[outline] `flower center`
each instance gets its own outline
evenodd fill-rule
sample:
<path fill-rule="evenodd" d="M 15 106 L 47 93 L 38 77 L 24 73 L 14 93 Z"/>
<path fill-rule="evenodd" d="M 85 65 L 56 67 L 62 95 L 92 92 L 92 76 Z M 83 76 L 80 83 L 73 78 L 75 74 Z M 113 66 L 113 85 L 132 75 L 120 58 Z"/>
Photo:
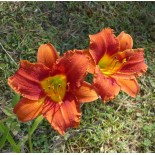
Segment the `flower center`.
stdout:
<path fill-rule="evenodd" d="M 112 55 L 114 56 L 109 56 L 106 54 L 101 58 L 98 64 L 102 73 L 107 76 L 109 76 L 119 71 L 123 66 L 126 61 L 126 54 L 123 52 L 117 52 L 119 53 Z"/>
<path fill-rule="evenodd" d="M 50 77 L 47 78 L 42 81 L 41 80 L 41 85 L 48 97 L 49 96 L 54 102 L 58 102 L 60 105 L 66 93 L 67 87 L 67 79 L 65 75 L 60 74 L 58 75 L 57 75 Z"/>

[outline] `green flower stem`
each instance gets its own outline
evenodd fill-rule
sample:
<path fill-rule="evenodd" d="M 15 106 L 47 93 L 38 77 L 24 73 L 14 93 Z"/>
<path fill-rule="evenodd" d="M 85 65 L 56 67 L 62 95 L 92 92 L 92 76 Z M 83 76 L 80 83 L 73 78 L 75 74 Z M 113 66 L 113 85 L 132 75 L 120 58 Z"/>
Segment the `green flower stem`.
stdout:
<path fill-rule="evenodd" d="M 28 140 L 30 152 L 32 153 L 33 151 L 32 138 L 31 137 L 34 132 L 37 128 L 39 124 L 40 124 L 43 119 L 43 116 L 42 115 L 37 118 L 36 119 L 33 124 L 31 128 L 30 129 L 30 125 L 28 125 Z M 24 140 L 24 144 L 26 142 L 27 138 Z"/>
<path fill-rule="evenodd" d="M 28 140 L 30 152 L 31 154 L 33 152 L 33 148 L 32 143 L 30 130 L 30 124 L 28 124 Z"/>

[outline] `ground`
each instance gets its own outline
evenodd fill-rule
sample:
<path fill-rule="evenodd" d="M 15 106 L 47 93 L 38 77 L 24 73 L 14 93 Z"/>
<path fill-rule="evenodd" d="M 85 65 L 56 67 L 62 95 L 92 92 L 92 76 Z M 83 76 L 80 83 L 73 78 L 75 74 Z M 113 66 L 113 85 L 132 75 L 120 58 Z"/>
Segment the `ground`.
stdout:
<path fill-rule="evenodd" d="M 148 69 L 144 75 L 138 79 L 140 87 L 140 92 L 136 98 L 132 98 L 121 92 L 116 98 L 109 102 L 102 104 L 101 100 L 82 105 L 82 117 L 80 126 L 76 129 L 69 129 L 64 137 L 60 135 L 52 129 L 46 120 L 43 120 L 34 132 L 32 136 L 33 152 L 91 152 L 155 152 L 155 76 L 155 46 L 154 42 L 155 38 L 155 2 L 95 2 L 51 2 L 0 2 L 0 17 L 1 21 L 0 30 L 0 126 L 0 152 L 15 152 L 8 137 L 12 136 L 17 145 L 27 133 L 27 126 L 33 124 L 33 121 L 29 123 L 20 123 L 12 113 L 13 105 L 18 97 L 7 84 L 7 78 L 14 74 L 18 68 L 20 59 L 24 59 L 35 63 L 37 50 L 40 44 L 51 42 L 61 54 L 70 49 L 86 49 L 89 45 L 89 34 L 94 34 L 98 32 L 103 28 L 110 27 L 114 29 L 116 36 L 122 31 L 130 33 L 134 40 L 134 48 L 145 48 L 145 59 Z M 30 152 L 28 141 L 20 146 L 20 152 Z M 3 133 L 4 125 L 8 131 Z"/>

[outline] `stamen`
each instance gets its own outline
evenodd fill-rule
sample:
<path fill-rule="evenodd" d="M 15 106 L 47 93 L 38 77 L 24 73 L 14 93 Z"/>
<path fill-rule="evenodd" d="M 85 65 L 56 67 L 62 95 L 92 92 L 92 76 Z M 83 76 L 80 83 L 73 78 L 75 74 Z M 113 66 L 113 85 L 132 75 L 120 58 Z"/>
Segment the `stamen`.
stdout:
<path fill-rule="evenodd" d="M 55 87 L 54 86 L 53 84 L 52 87 L 53 91 Z"/>
<path fill-rule="evenodd" d="M 126 63 L 126 61 L 127 61 L 125 56 L 120 54 L 112 56 L 109 60 L 111 60 L 108 65 L 108 62 L 107 65 L 105 65 L 103 66 L 101 61 L 101 66 L 99 63 L 100 67 L 100 71 L 101 70 L 103 74 L 108 75 L 112 75 L 113 74 L 122 68 L 124 63 Z"/>
<path fill-rule="evenodd" d="M 62 103 L 62 101 L 58 102 L 59 105 L 63 104 Z"/>
<path fill-rule="evenodd" d="M 62 100 L 60 95 L 58 96 L 59 100 Z"/>
<path fill-rule="evenodd" d="M 66 91 L 69 91 L 70 87 L 70 83 L 68 81 Z"/>
<path fill-rule="evenodd" d="M 59 74 L 51 77 L 49 77 L 41 82 L 41 84 L 42 88 L 46 91 L 45 92 L 53 101 L 58 103 L 59 102 L 61 103 L 63 99 L 64 98 L 66 93 L 67 81 L 66 76 L 60 74 L 59 76 Z"/>
<path fill-rule="evenodd" d="M 117 59 L 117 56 L 114 56 L 114 59 Z"/>
<path fill-rule="evenodd" d="M 120 61 L 116 60 L 114 65 L 112 69 L 114 69 L 118 63 Z"/>
<path fill-rule="evenodd" d="M 122 63 L 126 63 L 127 62 L 126 59 L 123 59 Z"/>
<path fill-rule="evenodd" d="M 118 61 L 117 58 L 117 56 L 114 56 L 111 62 L 106 68 L 108 68 L 114 65 L 111 65 L 114 63 L 112 62 Z"/>

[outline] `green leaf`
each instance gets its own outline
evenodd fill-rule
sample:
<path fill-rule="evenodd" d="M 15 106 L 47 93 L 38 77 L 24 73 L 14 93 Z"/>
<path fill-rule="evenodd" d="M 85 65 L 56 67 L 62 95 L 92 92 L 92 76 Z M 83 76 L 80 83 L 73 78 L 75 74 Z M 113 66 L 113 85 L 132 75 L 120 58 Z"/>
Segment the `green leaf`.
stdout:
<path fill-rule="evenodd" d="M 20 95 L 19 94 L 15 94 L 12 100 L 12 107 L 13 107 L 18 103 L 20 99 Z"/>
<path fill-rule="evenodd" d="M 8 142 L 10 143 L 13 149 L 13 151 L 17 152 L 18 154 L 20 151 L 20 147 L 17 145 L 16 144 L 13 138 L 8 131 L 7 138 Z M 4 133 L 8 130 L 8 126 L 7 128 L 3 123 L 0 123 L 0 132 L 1 130 L 2 134 L 6 134 Z"/>
<path fill-rule="evenodd" d="M 39 124 L 43 119 L 43 116 L 42 115 L 38 117 L 34 122 L 30 130 L 30 135 L 34 134 L 33 133 L 37 128 Z"/>
<path fill-rule="evenodd" d="M 20 123 L 16 122 L 12 122 L 11 127 L 13 135 L 17 135 L 20 130 Z"/>
<path fill-rule="evenodd" d="M 2 149 L 7 139 L 8 133 L 9 133 L 9 129 L 8 128 L 5 132 L 5 134 L 4 132 L 1 140 L 0 143 L 0 149 Z"/>
<path fill-rule="evenodd" d="M 13 109 L 8 107 L 6 107 L 1 110 L 5 113 L 4 114 L 8 116 L 8 117 L 15 118 L 15 114 L 13 113 Z"/>
<path fill-rule="evenodd" d="M 18 142 L 17 146 L 19 147 L 23 144 L 28 140 L 28 135 L 27 135 L 23 137 L 21 141 Z"/>
<path fill-rule="evenodd" d="M 43 119 L 43 118 L 42 114 L 41 116 L 37 117 L 32 126 L 30 129 L 29 133 L 30 135 L 31 136 L 37 128 L 39 124 L 40 124 Z M 23 143 L 25 143 L 28 139 L 28 134 L 25 136 L 24 137 L 22 140 L 23 141 L 21 141 L 16 145 L 19 146 Z"/>

